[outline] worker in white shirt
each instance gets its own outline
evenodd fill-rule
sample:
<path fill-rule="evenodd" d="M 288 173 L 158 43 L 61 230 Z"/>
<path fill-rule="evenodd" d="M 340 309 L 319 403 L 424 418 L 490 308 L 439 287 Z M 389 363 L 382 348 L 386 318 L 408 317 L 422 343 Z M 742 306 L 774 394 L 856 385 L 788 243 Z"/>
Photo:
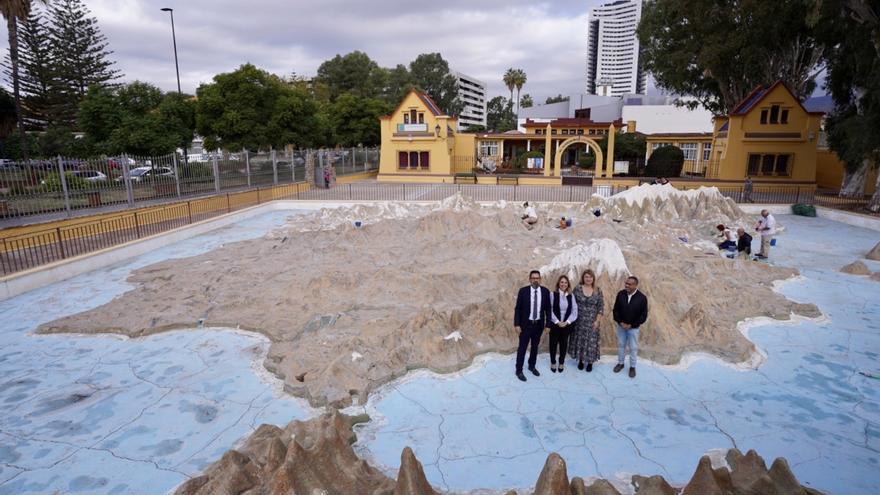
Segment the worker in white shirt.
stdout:
<path fill-rule="evenodd" d="M 771 242 L 776 231 L 776 221 L 772 214 L 771 215 L 767 209 L 761 210 L 761 218 L 758 222 L 755 228 L 761 236 L 761 249 L 756 255 L 756 257 L 766 259 L 769 255 L 769 250 Z"/>
<path fill-rule="evenodd" d="M 525 211 L 522 217 L 522 223 L 527 229 L 532 230 L 534 226 L 538 220 L 537 214 L 534 205 L 528 202 L 523 203 Z"/>

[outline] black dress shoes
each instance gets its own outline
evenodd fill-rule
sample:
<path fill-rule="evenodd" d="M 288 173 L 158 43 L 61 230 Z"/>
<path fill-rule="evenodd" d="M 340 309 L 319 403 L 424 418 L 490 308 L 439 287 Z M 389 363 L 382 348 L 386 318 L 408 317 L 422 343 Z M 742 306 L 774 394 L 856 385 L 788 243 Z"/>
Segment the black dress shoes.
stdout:
<path fill-rule="evenodd" d="M 591 372 L 593 368 L 592 363 L 588 363 L 586 367 L 586 371 L 589 372 Z"/>
<path fill-rule="evenodd" d="M 629 372 L 629 377 L 631 378 L 635 378 L 636 376 L 636 370 L 634 367 L 630 367 Z"/>
<path fill-rule="evenodd" d="M 620 363 L 619 363 L 614 367 L 613 372 L 616 373 L 620 372 L 624 367 L 624 364 Z"/>
<path fill-rule="evenodd" d="M 515 374 L 520 381 L 526 382 L 527 380 L 525 376 L 522 372 L 519 372 Z"/>
<path fill-rule="evenodd" d="M 578 369 L 581 370 L 585 369 L 584 368 L 584 364 L 583 361 L 580 361 L 578 365 Z"/>
<path fill-rule="evenodd" d="M 532 367 L 528 369 L 532 374 L 536 376 L 540 376 L 540 374 L 536 368 Z"/>

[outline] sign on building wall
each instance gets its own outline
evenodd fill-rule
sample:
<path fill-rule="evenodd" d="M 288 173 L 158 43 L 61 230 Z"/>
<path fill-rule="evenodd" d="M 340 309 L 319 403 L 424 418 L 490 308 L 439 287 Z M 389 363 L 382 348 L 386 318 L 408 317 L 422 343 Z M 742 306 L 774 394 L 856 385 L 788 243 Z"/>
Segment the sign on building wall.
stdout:
<path fill-rule="evenodd" d="M 527 161 L 527 168 L 531 169 L 535 169 L 535 168 L 539 169 L 543 168 L 543 158 L 539 157 L 534 157 L 532 158 L 528 158 Z"/>
<path fill-rule="evenodd" d="M 629 169 L 629 161 L 614 161 L 614 173 L 628 173 Z"/>
<path fill-rule="evenodd" d="M 423 123 L 419 124 L 398 124 L 397 129 L 398 132 L 427 132 L 427 124 Z"/>

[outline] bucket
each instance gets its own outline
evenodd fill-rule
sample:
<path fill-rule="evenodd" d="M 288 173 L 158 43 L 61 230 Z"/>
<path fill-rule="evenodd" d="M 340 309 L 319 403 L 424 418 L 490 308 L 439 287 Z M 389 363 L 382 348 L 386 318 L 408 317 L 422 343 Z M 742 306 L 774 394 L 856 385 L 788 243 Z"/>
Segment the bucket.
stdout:
<path fill-rule="evenodd" d="M 572 227 L 572 220 L 571 218 L 567 218 L 566 221 L 566 226 L 568 227 Z"/>
<path fill-rule="evenodd" d="M 777 244 L 777 240 L 776 238 L 772 238 L 770 241 L 770 246 L 776 246 Z"/>
<path fill-rule="evenodd" d="M 354 226 L 357 228 L 361 228 L 363 224 L 362 225 L 362 221 L 358 220 L 357 220 L 355 221 L 354 222 Z"/>

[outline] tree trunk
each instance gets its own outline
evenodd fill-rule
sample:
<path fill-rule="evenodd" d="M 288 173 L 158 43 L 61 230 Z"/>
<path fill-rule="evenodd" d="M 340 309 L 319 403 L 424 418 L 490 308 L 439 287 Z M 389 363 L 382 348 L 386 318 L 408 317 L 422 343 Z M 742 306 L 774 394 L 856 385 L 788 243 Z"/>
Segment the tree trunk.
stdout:
<path fill-rule="evenodd" d="M 868 210 L 874 213 L 880 212 L 880 171 L 879 169 L 877 175 L 877 179 L 875 182 L 875 190 L 867 206 Z"/>
<path fill-rule="evenodd" d="M 867 177 L 867 173 L 869 169 L 869 165 L 868 161 L 864 161 L 862 165 L 858 170 L 854 172 L 844 169 L 844 175 L 843 180 L 839 194 L 840 197 L 854 197 L 861 198 L 864 194 L 865 184 Z"/>
<path fill-rule="evenodd" d="M 520 90 L 518 87 L 517 92 L 517 100 L 516 105 L 517 103 L 516 118 L 516 129 L 518 129 L 518 121 L 520 106 Z"/>
<path fill-rule="evenodd" d="M 24 117 L 22 111 L 19 84 L 18 57 L 17 22 L 17 18 L 11 12 L 7 18 L 7 23 L 9 43 L 9 50 L 11 65 L 13 88 L 13 93 L 16 111 L 22 159 L 28 160 L 28 145 L 24 128 Z"/>

